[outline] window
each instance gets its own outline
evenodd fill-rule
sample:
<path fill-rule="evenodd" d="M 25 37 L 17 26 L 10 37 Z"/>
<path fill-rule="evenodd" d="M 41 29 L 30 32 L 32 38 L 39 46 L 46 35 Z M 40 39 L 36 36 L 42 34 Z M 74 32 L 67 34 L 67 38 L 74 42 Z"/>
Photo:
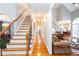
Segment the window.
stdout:
<path fill-rule="evenodd" d="M 71 21 L 69 20 L 61 20 L 63 21 L 59 21 L 60 28 L 64 31 L 70 31 L 71 29 Z"/>
<path fill-rule="evenodd" d="M 72 32 L 72 36 L 75 37 L 79 37 L 79 18 L 77 18 L 73 21 Z"/>

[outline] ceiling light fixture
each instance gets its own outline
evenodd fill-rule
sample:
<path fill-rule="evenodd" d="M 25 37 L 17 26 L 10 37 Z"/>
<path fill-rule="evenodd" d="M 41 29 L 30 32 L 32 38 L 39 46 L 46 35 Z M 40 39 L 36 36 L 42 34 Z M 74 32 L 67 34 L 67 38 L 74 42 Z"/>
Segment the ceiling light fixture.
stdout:
<path fill-rule="evenodd" d="M 79 6 L 79 3 L 72 3 L 76 6 Z"/>

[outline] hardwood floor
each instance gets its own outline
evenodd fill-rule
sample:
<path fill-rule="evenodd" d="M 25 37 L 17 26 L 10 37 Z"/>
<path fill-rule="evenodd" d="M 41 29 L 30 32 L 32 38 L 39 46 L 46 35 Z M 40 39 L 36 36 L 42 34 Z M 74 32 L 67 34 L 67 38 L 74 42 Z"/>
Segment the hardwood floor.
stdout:
<path fill-rule="evenodd" d="M 32 56 L 49 56 L 48 51 L 45 44 L 44 44 L 43 40 L 40 39 L 40 44 L 38 38 L 38 37 L 37 35 L 36 40 L 33 50 Z"/>
<path fill-rule="evenodd" d="M 72 54 L 51 54 L 53 55 L 49 55 L 52 56 L 72 56 Z"/>
<path fill-rule="evenodd" d="M 41 39 L 38 38 L 38 36 L 36 36 L 35 44 L 33 50 L 32 54 L 28 56 L 79 56 L 79 55 L 71 54 L 70 53 L 63 53 L 63 54 L 52 54 L 51 55 L 48 52 L 47 48 L 46 48 L 46 44 L 44 43 L 42 36 Z M 40 43 L 39 43 L 39 40 L 40 40 Z M 39 39 L 39 40 L 38 39 Z"/>
<path fill-rule="evenodd" d="M 39 43 L 38 36 L 37 36 L 35 41 L 36 41 L 34 46 L 32 55 L 30 56 L 71 56 L 71 54 L 53 54 L 51 55 L 49 54 L 45 44 L 43 40 L 43 39 L 41 34 L 41 40 L 40 38 L 41 41 L 39 45 Z"/>

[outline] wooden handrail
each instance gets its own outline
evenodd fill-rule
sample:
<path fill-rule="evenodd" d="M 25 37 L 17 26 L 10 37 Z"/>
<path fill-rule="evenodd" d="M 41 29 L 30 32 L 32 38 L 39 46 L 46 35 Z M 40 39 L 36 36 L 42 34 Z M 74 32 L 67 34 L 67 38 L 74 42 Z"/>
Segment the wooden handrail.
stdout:
<path fill-rule="evenodd" d="M 0 32 L 0 36 L 6 31 L 18 20 L 19 20 L 19 19 L 23 14 L 26 10 L 25 8 L 22 13 L 14 20 L 3 30 Z"/>

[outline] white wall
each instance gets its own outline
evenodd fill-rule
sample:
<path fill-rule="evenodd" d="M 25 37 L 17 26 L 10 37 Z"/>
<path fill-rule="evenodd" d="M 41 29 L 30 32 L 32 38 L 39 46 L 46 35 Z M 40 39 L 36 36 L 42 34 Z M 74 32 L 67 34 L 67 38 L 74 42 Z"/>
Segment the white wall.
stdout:
<path fill-rule="evenodd" d="M 7 15 L 11 18 L 10 19 L 9 21 L 14 20 L 26 7 L 28 12 L 28 9 L 30 10 L 27 4 L 19 3 L 0 3 L 0 13 L 3 14 Z M 29 14 L 30 13 L 28 13 L 28 14 Z M 7 21 L 8 21 L 8 20 L 7 19 Z"/>
<path fill-rule="evenodd" d="M 31 14 L 31 10 L 29 5 L 26 3 L 17 3 L 16 6 L 16 11 L 17 15 L 20 14 L 25 8 L 27 10 L 25 14 L 26 15 L 30 15 Z"/>
<path fill-rule="evenodd" d="M 71 13 L 71 17 L 73 21 L 74 19 L 79 17 L 79 9 L 76 10 L 72 12 Z"/>
<path fill-rule="evenodd" d="M 13 3 L 0 3 L 0 13 L 4 14 L 9 16 L 11 20 L 15 18 L 16 16 L 16 11 L 15 4 Z M 7 19 L 7 21 L 8 21 L 8 20 Z M 10 21 L 10 20 L 9 19 L 9 21 Z"/>
<path fill-rule="evenodd" d="M 54 30 L 55 28 L 55 31 L 59 31 L 60 29 L 58 22 L 62 17 L 60 16 L 62 15 L 58 15 L 61 13 L 61 7 L 59 10 L 58 8 L 54 9 L 52 7 L 52 13 L 51 11 L 52 15 L 52 26 Z"/>
<path fill-rule="evenodd" d="M 55 20 L 57 20 L 57 21 L 61 21 L 61 20 L 71 20 L 71 12 L 64 5 L 59 6 L 58 8 L 55 8 L 55 10 L 57 12 L 57 14 L 55 14 L 55 18 L 56 18 Z M 56 10 L 57 10 L 57 11 Z"/>
<path fill-rule="evenodd" d="M 71 20 L 71 13 L 66 7 L 62 6 L 62 20 Z"/>
<path fill-rule="evenodd" d="M 51 10 L 49 10 L 48 14 L 48 18 L 45 23 L 47 24 L 45 24 L 46 34 L 46 45 L 48 49 L 49 54 L 52 54 L 52 16 L 51 18 L 52 14 L 51 16 Z"/>

